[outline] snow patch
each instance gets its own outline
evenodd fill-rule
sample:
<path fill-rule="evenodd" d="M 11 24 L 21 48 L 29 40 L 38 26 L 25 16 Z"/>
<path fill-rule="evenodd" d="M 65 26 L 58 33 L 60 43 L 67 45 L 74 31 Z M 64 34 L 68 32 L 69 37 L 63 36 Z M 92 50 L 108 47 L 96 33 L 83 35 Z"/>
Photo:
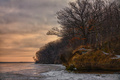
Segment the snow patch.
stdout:
<path fill-rule="evenodd" d="M 116 56 L 111 59 L 120 59 L 120 55 L 114 55 Z"/>
<path fill-rule="evenodd" d="M 79 48 L 81 49 L 77 49 L 80 50 L 88 50 L 84 48 Z"/>
<path fill-rule="evenodd" d="M 114 55 L 116 56 L 110 59 L 119 59 L 120 57 L 120 55 Z M 109 55 L 109 53 L 107 53 L 103 51 L 102 51 L 104 54 Z"/>
<path fill-rule="evenodd" d="M 103 51 L 102 51 L 104 54 L 109 55 L 109 53 L 107 53 Z"/>
<path fill-rule="evenodd" d="M 117 58 L 120 58 L 120 55 L 116 55 Z"/>

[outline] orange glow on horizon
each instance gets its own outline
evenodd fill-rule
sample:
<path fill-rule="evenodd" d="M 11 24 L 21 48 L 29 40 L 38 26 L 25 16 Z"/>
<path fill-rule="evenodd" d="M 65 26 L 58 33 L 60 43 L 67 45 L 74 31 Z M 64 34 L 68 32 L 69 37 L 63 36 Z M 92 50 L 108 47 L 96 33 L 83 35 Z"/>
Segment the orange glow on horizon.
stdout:
<path fill-rule="evenodd" d="M 34 62 L 33 58 L 31 57 L 0 57 L 0 62 Z"/>

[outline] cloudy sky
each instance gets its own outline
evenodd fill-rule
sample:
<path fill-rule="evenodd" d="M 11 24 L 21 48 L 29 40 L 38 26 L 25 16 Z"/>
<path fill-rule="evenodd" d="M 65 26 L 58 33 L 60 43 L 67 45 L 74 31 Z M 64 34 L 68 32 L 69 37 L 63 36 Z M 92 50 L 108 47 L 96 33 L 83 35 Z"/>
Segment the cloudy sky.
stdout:
<path fill-rule="evenodd" d="M 40 47 L 49 42 L 58 39 L 58 37 L 54 36 L 49 36 L 45 33 L 53 27 L 58 27 L 59 25 L 57 22 L 56 16 L 56 12 L 68 5 L 67 3 L 70 1 L 74 1 L 72 0 L 0 0 L 0 62 L 17 62 L 24 61 L 29 62 L 33 61 L 32 57 L 34 56 L 36 51 L 38 51 Z"/>

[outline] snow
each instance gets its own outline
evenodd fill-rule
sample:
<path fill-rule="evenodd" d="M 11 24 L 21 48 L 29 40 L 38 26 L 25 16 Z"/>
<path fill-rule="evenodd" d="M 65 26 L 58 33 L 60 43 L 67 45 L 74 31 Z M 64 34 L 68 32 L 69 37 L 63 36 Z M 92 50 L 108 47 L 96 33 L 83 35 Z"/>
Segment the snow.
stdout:
<path fill-rule="evenodd" d="M 46 76 L 46 80 L 120 80 L 120 75 L 118 74 L 86 74 L 72 73 L 73 72 L 70 73 L 66 71 L 62 70 L 60 71 L 51 71 L 43 73 L 41 74 L 44 76 Z"/>
<path fill-rule="evenodd" d="M 120 55 L 116 55 L 117 58 L 120 58 Z"/>
<path fill-rule="evenodd" d="M 87 50 L 85 48 L 81 48 L 78 50 Z"/>
<path fill-rule="evenodd" d="M 114 55 L 116 56 L 110 59 L 119 59 L 120 57 L 120 55 Z M 109 53 L 107 53 L 103 51 L 102 51 L 104 54 L 109 55 Z"/>
<path fill-rule="evenodd" d="M 116 56 L 111 59 L 120 59 L 120 55 L 114 55 Z"/>
<path fill-rule="evenodd" d="M 102 51 L 104 54 L 109 55 L 109 53 L 107 53 L 103 51 Z"/>

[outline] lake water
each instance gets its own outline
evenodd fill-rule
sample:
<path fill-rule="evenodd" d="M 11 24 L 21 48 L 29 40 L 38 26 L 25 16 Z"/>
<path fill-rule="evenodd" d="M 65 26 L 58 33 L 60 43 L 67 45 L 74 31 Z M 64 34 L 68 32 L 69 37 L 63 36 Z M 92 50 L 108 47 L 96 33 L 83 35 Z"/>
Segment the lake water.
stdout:
<path fill-rule="evenodd" d="M 81 74 L 69 72 L 66 71 L 64 66 L 60 65 L 52 64 L 42 64 L 26 63 L 0 63 L 0 80 L 120 80 L 120 74 Z"/>

